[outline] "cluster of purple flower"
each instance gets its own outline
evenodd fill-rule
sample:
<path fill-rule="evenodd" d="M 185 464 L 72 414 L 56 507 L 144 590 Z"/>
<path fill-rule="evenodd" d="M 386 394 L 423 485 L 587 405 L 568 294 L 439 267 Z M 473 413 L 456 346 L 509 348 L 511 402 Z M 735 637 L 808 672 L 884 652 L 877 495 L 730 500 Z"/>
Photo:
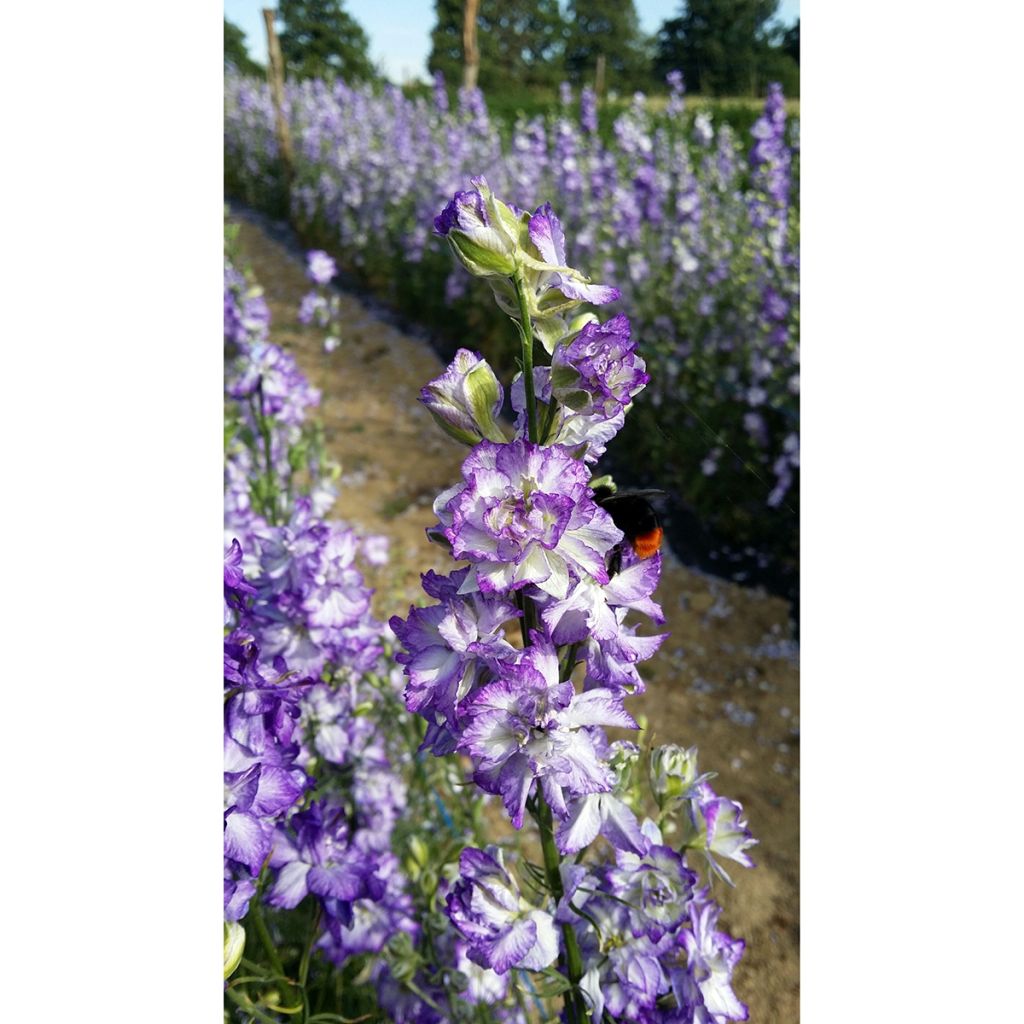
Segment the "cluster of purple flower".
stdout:
<path fill-rule="evenodd" d="M 268 340 L 266 306 L 231 265 L 225 277 L 225 334 L 230 360 L 226 380 L 236 438 L 227 450 L 225 535 L 229 542 L 225 559 L 225 919 L 239 922 L 258 900 L 274 908 L 292 909 L 310 894 L 319 904 L 317 947 L 338 964 L 356 953 L 379 953 L 396 934 L 416 932 L 412 901 L 391 844 L 393 830 L 405 806 L 406 790 L 394 745 L 372 713 L 401 682 L 382 645 L 387 629 L 372 617 L 369 591 L 355 559 L 377 562 L 386 557 L 378 538 L 361 541 L 348 526 L 322 518 L 334 497 L 328 481 L 313 478 L 307 494 L 296 494 L 292 479 L 305 411 L 318 400 L 290 355 Z M 275 501 L 266 508 L 246 497 L 266 471 L 273 477 Z M 269 439 L 268 461 L 260 460 L 260 438 Z"/>
<path fill-rule="evenodd" d="M 482 797 L 455 796 L 459 773 L 435 770 L 411 753 L 423 735 L 401 702 L 402 670 L 389 655 L 391 633 L 370 612 L 371 595 L 357 564 L 386 562 L 385 538 L 360 538 L 344 524 L 325 518 L 335 497 L 330 467 L 310 455 L 304 414 L 318 400 L 290 355 L 268 339 L 269 314 L 256 288 L 229 263 L 224 280 L 229 442 L 226 461 L 225 541 L 225 977 L 236 970 L 244 951 L 254 969 L 228 991 L 239 1006 L 275 1020 L 285 996 L 309 1002 L 312 985 L 324 1010 L 360 1013 L 369 1006 L 396 1023 L 439 1024 L 472 1019 L 482 1005 L 495 1022 L 527 1023 L 509 980 L 469 958 L 473 948 L 440 913 L 452 887 L 444 866 L 466 843 L 481 843 Z M 282 958 L 297 924 L 305 934 L 306 949 L 293 971 Z M 339 996 L 336 985 L 357 956 L 362 984 Z M 260 949 L 245 944 L 261 937 L 266 974 L 259 983 Z M 325 278 L 330 267 L 313 256 L 311 271 Z M 304 464 L 302 488 L 294 470 Z"/>
<path fill-rule="evenodd" d="M 270 313 L 258 285 L 250 284 L 243 274 L 226 258 L 224 283 L 226 420 L 230 434 L 226 472 L 226 512 L 235 518 L 262 515 L 275 522 L 282 513 L 284 494 L 298 468 L 296 453 L 309 447 L 305 431 L 308 411 L 320 403 L 319 391 L 311 387 L 290 353 L 269 340 Z M 314 464 L 310 466 L 314 478 L 313 499 L 317 512 L 322 514 L 336 497 L 330 481 Z M 307 449 L 303 461 L 316 460 L 318 451 Z"/>
<path fill-rule="evenodd" d="M 706 858 L 709 870 L 728 880 L 715 856 L 751 866 L 746 850 L 753 842 L 738 804 L 717 796 L 697 770 L 695 752 L 661 747 L 651 763 L 651 789 L 661 807 L 661 821 L 682 832 L 679 851 L 665 844 L 658 823 L 640 820 L 640 799 L 629 781 L 640 751 L 633 743 L 610 743 L 605 728 L 638 729 L 624 699 L 644 688 L 636 665 L 652 655 L 665 637 L 638 633 L 631 611 L 661 624 L 662 611 L 652 598 L 660 573 L 660 555 L 634 549 L 595 495 L 591 467 L 649 377 L 622 314 L 603 323 L 580 306 L 614 301 L 618 290 L 595 284 L 567 264 L 561 225 L 548 203 L 530 214 L 496 198 L 481 177 L 472 190 L 457 192 L 434 223 L 465 268 L 491 285 L 497 303 L 517 324 L 523 343 L 523 371 L 511 388 L 515 433 L 509 438 L 498 420 L 505 391 L 484 359 L 463 349 L 441 377 L 425 386 L 420 398 L 443 428 L 472 449 L 462 465 L 462 481 L 439 495 L 434 506 L 439 522 L 428 533 L 467 565 L 446 576 L 428 572 L 422 586 L 432 602 L 390 622 L 405 650 L 406 706 L 427 721 L 423 746 L 438 756 L 457 752 L 471 759 L 473 780 L 484 793 L 500 796 L 513 827 L 522 829 L 528 811 L 538 827 L 546 865 L 529 879 L 546 898 L 528 900 L 495 845 L 465 848 L 445 905 L 470 961 L 501 976 L 523 969 L 544 972 L 559 964 L 569 1022 L 601 1021 L 605 1012 L 623 1021 L 721 1022 L 747 1018 L 729 983 L 744 944 L 716 930 L 718 909 L 683 858 L 687 850 Z M 600 835 L 615 852 L 614 863 L 583 863 L 584 853 Z M 551 356 L 551 366 L 532 367 L 535 336 Z M 517 622 L 522 644 L 514 644 L 505 631 Z"/>
<path fill-rule="evenodd" d="M 333 245 L 349 266 L 392 281 L 407 279 L 402 289 L 422 316 L 434 286 L 432 273 L 416 272 L 426 293 L 409 288 L 408 265 L 426 262 L 443 274 L 428 227 L 434 212 L 474 172 L 483 171 L 497 192 L 522 204 L 537 193 L 558 194 L 565 223 L 575 239 L 576 257 L 618 282 L 654 371 L 649 403 L 677 422 L 695 414 L 715 428 L 680 431 L 685 449 L 669 452 L 676 464 L 728 479 L 732 492 L 763 503 L 770 495 L 762 480 L 775 478 L 771 504 L 780 505 L 796 481 L 796 464 L 783 447 L 799 420 L 797 316 L 799 277 L 795 141 L 788 137 L 782 92 L 773 85 L 746 156 L 734 132 L 705 113 L 687 114 L 681 74 L 671 74 L 669 107 L 655 116 L 640 96 L 615 120 L 612 142 L 597 134 L 595 96 L 583 89 L 578 120 L 571 116 L 566 90 L 559 112 L 516 122 L 507 145 L 487 112 L 481 93 L 463 91 L 451 109 L 442 81 L 433 98 L 408 99 L 400 91 L 309 81 L 288 86 L 286 101 L 296 146 L 293 217 L 331 229 Z M 235 187 L 252 198 L 274 177 L 277 155 L 272 111 L 265 85 L 230 76 L 226 85 L 226 154 Z M 463 275 L 447 276 L 447 306 L 479 302 Z M 548 302 L 570 294 L 573 282 L 556 270 L 548 276 Z M 537 238 L 536 259 L 564 265 Z M 703 479 L 690 498 L 714 494 Z M 741 458 L 722 460 L 723 443 Z M 764 471 L 751 475 L 745 463 Z"/>
<path fill-rule="evenodd" d="M 315 287 L 302 298 L 298 315 L 300 322 L 307 325 L 315 323 L 320 328 L 328 331 L 323 344 L 325 352 L 333 352 L 341 343 L 337 332 L 340 313 L 339 297 L 327 289 L 328 283 L 337 275 L 337 268 L 334 260 L 326 253 L 321 250 L 313 250 L 307 253 L 307 277 Z"/>

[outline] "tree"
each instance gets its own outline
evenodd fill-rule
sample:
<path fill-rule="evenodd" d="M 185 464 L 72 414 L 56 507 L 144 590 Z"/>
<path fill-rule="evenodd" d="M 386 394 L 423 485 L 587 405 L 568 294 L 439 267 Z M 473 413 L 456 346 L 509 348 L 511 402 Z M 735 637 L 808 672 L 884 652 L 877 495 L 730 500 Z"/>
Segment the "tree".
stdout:
<path fill-rule="evenodd" d="M 680 16 L 666 21 L 659 30 L 657 42 L 656 72 L 662 77 L 670 70 L 681 70 L 689 90 L 715 95 L 757 94 L 765 83 L 765 75 L 776 34 L 770 22 L 777 10 L 779 0 L 685 0 Z"/>
<path fill-rule="evenodd" d="M 647 40 L 641 31 L 633 0 L 570 0 L 568 7 L 569 35 L 566 47 L 565 67 L 570 79 L 577 84 L 589 84 L 593 82 L 599 56 L 605 57 L 606 79 L 609 88 L 623 90 L 645 87 L 650 82 L 650 59 Z"/>
<path fill-rule="evenodd" d="M 244 31 L 225 17 L 224 22 L 224 66 L 231 65 L 240 73 L 249 76 L 261 76 L 265 74 L 265 68 L 252 59 L 249 53 Z"/>
<path fill-rule="evenodd" d="M 485 91 L 508 87 L 510 83 L 528 86 L 551 86 L 561 79 L 565 26 L 558 0 L 480 0 L 479 6 L 477 40 L 479 59 L 478 85 Z M 432 44 L 428 67 L 431 72 L 441 71 L 449 84 L 462 81 L 464 59 L 463 44 L 463 0 L 435 0 L 437 22 L 431 36 Z"/>
<path fill-rule="evenodd" d="M 783 53 L 790 57 L 798 64 L 800 60 L 800 19 L 798 18 L 794 25 L 787 29 L 783 35 L 781 49 Z"/>
<path fill-rule="evenodd" d="M 375 79 L 376 72 L 368 57 L 369 41 L 365 31 L 343 8 L 341 0 L 278 0 L 278 15 L 283 27 L 278 36 L 288 73 L 295 78 L 338 77 L 350 82 Z"/>

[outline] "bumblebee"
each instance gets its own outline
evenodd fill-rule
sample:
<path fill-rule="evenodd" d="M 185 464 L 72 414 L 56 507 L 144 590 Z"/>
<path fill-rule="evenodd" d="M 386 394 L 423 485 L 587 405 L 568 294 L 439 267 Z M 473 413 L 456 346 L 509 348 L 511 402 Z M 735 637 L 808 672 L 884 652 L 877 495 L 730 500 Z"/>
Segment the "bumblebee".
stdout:
<path fill-rule="evenodd" d="M 663 538 L 663 530 L 656 510 L 648 499 L 664 495 L 662 490 L 615 491 L 609 486 L 603 484 L 594 488 L 594 501 L 609 514 L 615 524 L 625 535 L 624 541 L 615 547 L 609 555 L 608 570 L 611 577 L 621 571 L 623 545 L 627 541 L 639 559 L 645 559 L 651 557 L 660 550 Z"/>

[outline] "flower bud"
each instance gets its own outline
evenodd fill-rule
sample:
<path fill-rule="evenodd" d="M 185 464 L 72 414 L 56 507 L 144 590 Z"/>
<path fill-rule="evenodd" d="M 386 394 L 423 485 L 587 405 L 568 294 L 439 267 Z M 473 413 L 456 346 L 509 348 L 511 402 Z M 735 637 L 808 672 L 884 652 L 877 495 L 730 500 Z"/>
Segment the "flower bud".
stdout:
<path fill-rule="evenodd" d="M 224 977 L 226 981 L 237 968 L 241 961 L 245 945 L 246 936 L 243 926 L 237 922 L 224 922 Z"/>
<path fill-rule="evenodd" d="M 413 836 L 410 840 L 402 864 L 402 868 L 405 874 L 411 882 L 419 882 L 429 861 L 429 851 L 424 842 L 418 836 Z"/>
<path fill-rule="evenodd" d="M 477 190 L 457 192 L 434 222 L 436 232 L 447 238 L 456 255 L 470 273 L 480 277 L 499 276 L 508 277 L 514 274 L 519 264 L 521 226 L 518 214 L 493 196 L 483 177 L 471 179 Z"/>
<path fill-rule="evenodd" d="M 661 808 L 670 801 L 688 797 L 698 780 L 697 765 L 697 748 L 693 747 L 685 750 L 677 745 L 672 744 L 658 747 L 651 754 L 649 771 L 651 788 Z"/>
<path fill-rule="evenodd" d="M 444 373 L 421 390 L 420 399 L 440 426 L 453 438 L 472 447 L 485 438 L 500 444 L 506 440 L 496 420 L 504 400 L 503 390 L 490 366 L 481 356 L 461 348 Z"/>
<path fill-rule="evenodd" d="M 470 977 L 462 971 L 457 970 L 452 972 L 449 978 L 449 983 L 453 991 L 462 993 L 467 990 L 470 984 Z"/>
<path fill-rule="evenodd" d="M 395 980 L 401 983 L 412 980 L 422 964 L 422 960 L 417 954 L 410 937 L 407 933 L 401 932 L 389 938 L 387 945 L 388 963 L 390 971 Z"/>

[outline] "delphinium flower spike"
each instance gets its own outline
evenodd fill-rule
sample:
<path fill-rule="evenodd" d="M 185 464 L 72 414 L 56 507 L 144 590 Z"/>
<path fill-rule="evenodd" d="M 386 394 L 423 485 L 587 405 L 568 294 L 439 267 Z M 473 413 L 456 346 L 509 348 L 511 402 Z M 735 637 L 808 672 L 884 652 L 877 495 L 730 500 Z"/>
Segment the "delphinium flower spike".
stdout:
<path fill-rule="evenodd" d="M 465 349 L 420 396 L 446 432 L 471 448 L 462 465 L 462 480 L 439 494 L 433 506 L 439 520 L 427 533 L 467 565 L 448 576 L 425 575 L 424 590 L 435 602 L 390 622 L 405 649 L 407 707 L 428 720 L 423 746 L 439 756 L 462 753 L 471 761 L 473 783 L 500 798 L 514 828 L 536 827 L 544 866 L 522 865 L 520 887 L 497 846 L 464 849 L 446 910 L 472 961 L 497 973 L 558 970 L 566 1020 L 574 1024 L 611 1017 L 634 1022 L 745 1020 L 745 1008 L 732 997 L 728 979 L 743 946 L 715 931 L 714 906 L 685 857 L 696 850 L 711 871 L 724 878 L 717 856 L 750 865 L 745 849 L 753 842 L 736 805 L 714 795 L 692 758 L 660 755 L 650 777 L 657 780 L 662 825 L 680 831 L 672 816 L 682 814 L 684 843 L 677 848 L 643 812 L 637 745 L 609 741 L 606 728 L 638 729 L 624 701 L 644 687 L 636 665 L 652 655 L 664 637 L 637 634 L 636 613 L 660 624 L 662 611 L 652 599 L 662 562 L 654 550 L 634 549 L 595 497 L 593 467 L 650 378 L 625 314 L 601 321 L 590 308 L 619 298 L 617 289 L 595 284 L 568 263 L 567 239 L 549 202 L 531 214 L 497 198 L 480 177 L 472 190 L 457 192 L 434 222 L 466 270 L 489 283 L 498 305 L 515 323 L 521 346 L 521 370 L 508 389 L 516 418 L 511 438 L 498 420 L 506 391 L 482 356 Z M 550 364 L 533 366 L 535 337 L 550 356 Z M 594 859 L 599 837 L 614 859 Z"/>

